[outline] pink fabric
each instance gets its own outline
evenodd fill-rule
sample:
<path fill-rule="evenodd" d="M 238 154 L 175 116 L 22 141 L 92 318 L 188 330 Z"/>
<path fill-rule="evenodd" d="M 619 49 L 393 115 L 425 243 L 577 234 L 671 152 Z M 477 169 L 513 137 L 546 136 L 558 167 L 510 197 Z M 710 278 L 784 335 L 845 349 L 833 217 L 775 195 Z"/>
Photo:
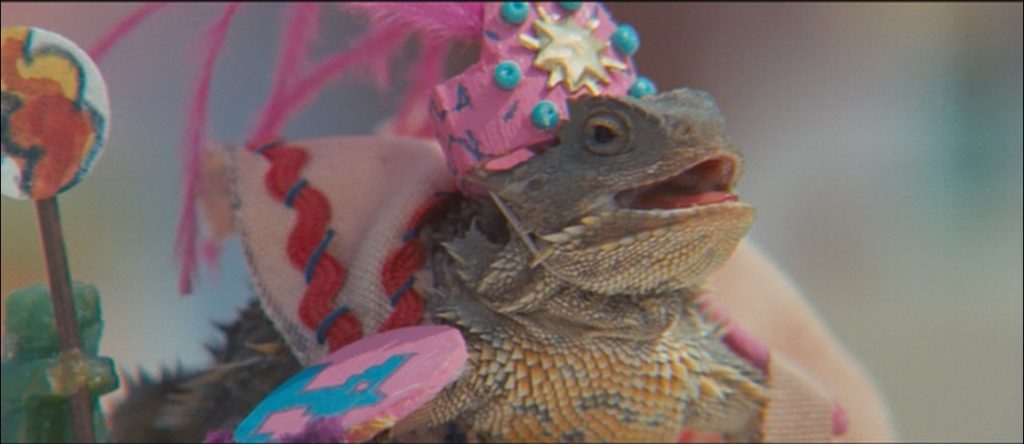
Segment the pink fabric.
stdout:
<path fill-rule="evenodd" d="M 207 106 L 209 90 L 216 59 L 226 39 L 227 32 L 234 15 L 241 3 L 230 3 L 224 10 L 221 15 L 204 37 L 201 53 L 205 56 L 196 81 L 196 88 L 189 100 L 187 120 L 181 147 L 184 162 L 183 173 L 183 184 L 181 210 L 175 246 L 175 254 L 181 261 L 181 268 L 179 272 L 179 291 L 183 294 L 190 294 L 192 287 L 192 282 L 197 270 L 196 257 L 197 227 L 196 203 L 198 182 L 201 174 L 201 156 L 207 123 Z"/>
<path fill-rule="evenodd" d="M 833 405 L 832 416 L 832 432 L 833 436 L 840 436 L 846 433 L 849 426 L 849 415 L 838 401 Z"/>
<path fill-rule="evenodd" d="M 723 324 L 726 329 L 723 341 L 734 352 L 745 359 L 763 372 L 767 372 L 770 355 L 770 351 L 766 345 L 740 325 L 732 320 L 724 309 L 714 301 L 713 295 L 706 294 L 701 297 L 701 308 L 711 321 Z"/>
<path fill-rule="evenodd" d="M 461 177 L 479 163 L 505 156 L 514 151 L 552 139 L 561 124 L 546 130 L 535 126 L 531 119 L 532 108 L 542 100 L 552 101 L 558 111 L 561 123 L 568 119 L 567 99 L 589 93 L 584 87 L 571 94 L 562 84 L 551 88 L 546 87 L 549 75 L 548 71 L 532 68 L 536 52 L 525 47 L 518 39 L 519 34 L 534 36 L 533 23 L 540 18 L 534 7 L 530 7 L 527 18 L 517 26 L 503 21 L 500 13 L 501 3 L 488 3 L 484 9 L 484 27 L 486 35 L 479 36 L 482 43 L 480 62 L 436 88 L 431 101 L 431 116 L 437 137 L 455 174 Z M 606 43 L 617 27 L 604 8 L 592 3 L 585 4 L 570 16 L 584 29 L 591 18 L 597 18 L 599 25 L 592 35 Z M 601 84 L 601 95 L 625 95 L 636 78 L 631 59 L 618 56 L 610 46 L 601 55 L 618 60 L 627 65 L 626 70 L 609 70 L 610 84 Z M 511 90 L 499 89 L 494 80 L 494 68 L 502 61 L 512 61 L 518 65 L 522 73 L 519 83 Z M 511 168 L 530 156 L 519 155 L 488 165 L 488 169 Z M 567 12 L 552 3 L 536 4 L 561 21 Z"/>
<path fill-rule="evenodd" d="M 728 323 L 729 330 L 723 338 L 723 342 L 735 352 L 746 359 L 757 368 L 763 371 L 766 371 L 770 356 L 770 352 L 766 345 L 747 330 L 735 322 Z"/>

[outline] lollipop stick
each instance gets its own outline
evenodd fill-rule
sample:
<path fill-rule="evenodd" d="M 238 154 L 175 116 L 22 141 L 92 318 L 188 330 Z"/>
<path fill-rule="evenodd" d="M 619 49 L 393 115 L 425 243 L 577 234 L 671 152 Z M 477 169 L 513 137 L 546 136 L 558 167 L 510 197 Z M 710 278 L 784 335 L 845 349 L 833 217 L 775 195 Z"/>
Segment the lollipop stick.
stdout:
<path fill-rule="evenodd" d="M 57 332 L 62 351 L 73 358 L 82 356 L 81 341 L 73 304 L 70 277 L 56 197 L 36 200 L 36 207 L 47 270 L 51 299 L 53 307 Z M 73 427 L 75 442 L 94 442 L 91 400 L 86 389 L 82 386 L 70 398 Z"/>

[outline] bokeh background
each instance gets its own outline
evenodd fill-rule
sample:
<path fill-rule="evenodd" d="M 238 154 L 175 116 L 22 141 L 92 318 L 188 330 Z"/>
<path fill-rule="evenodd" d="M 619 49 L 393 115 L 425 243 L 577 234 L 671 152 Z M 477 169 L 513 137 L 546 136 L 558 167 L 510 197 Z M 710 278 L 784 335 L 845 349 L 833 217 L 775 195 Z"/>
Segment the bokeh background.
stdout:
<path fill-rule="evenodd" d="M 840 339 L 864 362 L 889 402 L 900 440 L 1022 441 L 1022 105 L 1022 4 L 983 4 L 610 4 L 617 21 L 634 24 L 643 39 L 636 64 L 663 89 L 686 86 L 710 90 L 724 111 L 733 141 L 745 154 L 748 168 L 740 192 L 760 209 L 751 236 L 792 276 Z M 111 142 L 89 179 L 60 198 L 73 277 L 96 284 L 103 293 L 107 327 L 101 351 L 130 371 L 176 365 L 199 366 L 207 361 L 201 344 L 215 340 L 210 320 L 227 321 L 248 297 L 245 267 L 238 242 L 229 244 L 219 271 L 205 274 L 194 296 L 177 296 L 172 244 L 179 200 L 177 143 L 183 126 L 184 104 L 197 61 L 192 49 L 221 8 L 210 3 L 167 7 L 111 52 L 100 66 L 109 84 L 113 111 Z M 280 4 L 249 4 L 239 11 L 216 70 L 211 105 L 211 138 L 239 142 L 267 96 L 282 8 Z M 296 138 L 371 132 L 397 105 L 397 97 L 350 78 L 332 86 L 287 128 L 286 136 Z M 2 26 L 31 25 L 56 31 L 87 47 L 137 4 L 36 3 L 2 3 Z M 30 203 L 2 199 L 2 294 L 45 279 L 34 213 Z M 361 24 L 328 7 L 317 52 L 339 48 L 361 29 Z M 395 83 L 400 88 L 410 74 L 397 65 Z"/>

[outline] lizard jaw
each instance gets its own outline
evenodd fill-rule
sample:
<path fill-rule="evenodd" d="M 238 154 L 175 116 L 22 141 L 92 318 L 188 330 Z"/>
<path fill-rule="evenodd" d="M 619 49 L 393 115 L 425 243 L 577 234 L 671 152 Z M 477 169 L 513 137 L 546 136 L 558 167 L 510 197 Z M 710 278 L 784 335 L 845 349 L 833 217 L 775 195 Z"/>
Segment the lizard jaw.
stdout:
<path fill-rule="evenodd" d="M 736 176 L 736 161 L 733 157 L 725 155 L 717 155 L 687 166 L 682 172 L 668 178 L 618 193 L 614 198 L 620 209 L 641 210 L 669 211 L 736 201 L 737 197 L 732 191 Z"/>

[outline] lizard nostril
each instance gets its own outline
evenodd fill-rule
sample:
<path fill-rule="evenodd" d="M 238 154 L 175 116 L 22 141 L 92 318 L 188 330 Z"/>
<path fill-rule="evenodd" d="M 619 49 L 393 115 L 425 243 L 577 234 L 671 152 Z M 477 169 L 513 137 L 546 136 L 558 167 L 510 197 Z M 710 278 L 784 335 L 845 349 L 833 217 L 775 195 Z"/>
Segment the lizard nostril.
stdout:
<path fill-rule="evenodd" d="M 690 124 L 683 123 L 676 126 L 673 132 L 673 139 L 679 141 L 683 141 L 691 138 L 692 128 Z"/>

